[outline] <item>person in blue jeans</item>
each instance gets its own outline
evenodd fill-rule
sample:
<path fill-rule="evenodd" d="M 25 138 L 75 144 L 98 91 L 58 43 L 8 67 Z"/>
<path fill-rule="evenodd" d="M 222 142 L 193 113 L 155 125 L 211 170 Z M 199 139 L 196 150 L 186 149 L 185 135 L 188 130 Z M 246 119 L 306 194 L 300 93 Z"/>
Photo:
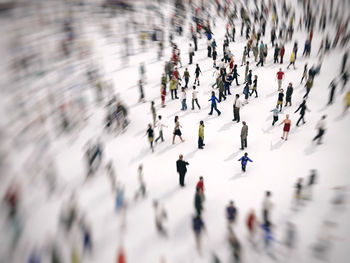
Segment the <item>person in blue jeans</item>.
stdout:
<path fill-rule="evenodd" d="M 211 110 L 209 114 L 207 115 L 212 115 L 213 111 L 214 108 L 218 114 L 219 117 L 221 114 L 221 113 L 217 108 L 217 102 L 220 103 L 220 101 L 216 98 L 215 93 L 216 92 L 212 91 L 212 95 L 210 99 L 207 101 L 211 101 Z"/>
<path fill-rule="evenodd" d="M 241 161 L 242 169 L 243 172 L 247 171 L 246 170 L 246 166 L 248 161 L 253 162 L 249 157 L 248 159 L 248 153 L 245 153 L 244 156 L 243 156 L 237 161 Z"/>

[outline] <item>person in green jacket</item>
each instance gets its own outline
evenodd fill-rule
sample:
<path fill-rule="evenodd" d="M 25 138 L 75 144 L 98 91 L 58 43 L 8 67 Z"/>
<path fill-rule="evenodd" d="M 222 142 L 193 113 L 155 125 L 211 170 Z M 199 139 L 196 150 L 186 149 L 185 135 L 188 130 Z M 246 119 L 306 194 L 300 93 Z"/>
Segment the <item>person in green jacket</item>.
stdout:
<path fill-rule="evenodd" d="M 199 149 L 203 149 L 203 146 L 205 146 L 204 141 L 204 122 L 202 121 L 200 121 L 199 130 L 198 146 Z"/>
<path fill-rule="evenodd" d="M 173 76 L 170 82 L 171 97 L 173 99 L 171 100 L 178 99 L 177 92 L 177 81 L 175 77 Z"/>

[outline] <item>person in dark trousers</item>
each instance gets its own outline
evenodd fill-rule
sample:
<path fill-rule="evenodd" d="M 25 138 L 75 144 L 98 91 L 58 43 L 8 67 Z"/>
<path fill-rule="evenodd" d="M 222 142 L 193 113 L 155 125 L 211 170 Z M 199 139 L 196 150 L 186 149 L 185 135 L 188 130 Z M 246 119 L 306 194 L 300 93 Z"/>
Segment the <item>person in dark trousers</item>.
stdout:
<path fill-rule="evenodd" d="M 341 74 L 343 74 L 347 63 L 348 56 L 348 52 L 346 52 L 343 56 L 342 65 L 341 70 Z"/>
<path fill-rule="evenodd" d="M 258 96 L 257 89 L 257 78 L 258 78 L 256 74 L 254 77 L 252 90 L 250 94 L 249 93 L 250 97 L 254 92 L 256 94 L 255 98 L 259 97 Z"/>
<path fill-rule="evenodd" d="M 193 63 L 193 57 L 195 53 L 193 52 L 195 51 L 191 44 L 189 44 L 189 65 Z"/>
<path fill-rule="evenodd" d="M 279 49 L 278 44 L 275 44 L 274 55 L 274 63 L 279 63 L 278 59 L 279 53 L 280 55 L 280 47 Z"/>
<path fill-rule="evenodd" d="M 306 92 L 304 96 L 303 97 L 304 99 L 307 98 L 307 97 L 309 94 L 313 85 L 313 77 L 311 76 L 310 75 L 305 85 L 306 89 Z"/>
<path fill-rule="evenodd" d="M 143 87 L 143 82 L 141 78 L 139 81 L 139 89 L 140 95 L 139 102 L 144 102 L 145 100 L 144 92 Z"/>
<path fill-rule="evenodd" d="M 154 152 L 153 144 L 154 138 L 154 132 L 152 128 L 152 124 L 149 124 L 146 133 L 148 136 L 148 138 L 152 152 Z"/>
<path fill-rule="evenodd" d="M 233 70 L 232 69 L 233 75 L 233 80 L 231 81 L 236 80 L 236 85 L 239 86 L 238 80 L 238 76 L 240 76 L 237 71 L 237 66 L 235 63 Z"/>
<path fill-rule="evenodd" d="M 247 142 L 248 130 L 248 126 L 247 126 L 245 121 L 242 121 L 243 127 L 242 125 L 240 137 L 241 137 L 241 148 L 239 149 L 244 150 L 247 146 Z"/>
<path fill-rule="evenodd" d="M 200 85 L 199 80 L 199 74 L 202 74 L 201 70 L 198 64 L 196 64 L 195 75 L 195 80 L 194 84 L 196 84 L 196 81 L 198 86 Z"/>
<path fill-rule="evenodd" d="M 277 106 L 275 106 L 277 107 L 270 111 L 273 112 L 273 119 L 272 126 L 274 126 L 274 124 L 278 121 L 278 117 L 279 111 Z"/>
<path fill-rule="evenodd" d="M 203 149 L 203 146 L 205 146 L 204 141 L 204 122 L 201 120 L 200 122 L 198 136 L 199 134 L 198 141 L 198 147 L 199 149 Z"/>
<path fill-rule="evenodd" d="M 179 161 L 178 159 L 176 163 L 177 171 L 179 174 L 179 182 L 181 187 L 183 187 L 185 186 L 184 183 L 185 176 L 187 171 L 187 167 L 185 166 L 189 165 L 189 163 L 185 161 L 183 161 L 183 156 L 181 153 L 179 156 Z"/>
<path fill-rule="evenodd" d="M 240 109 L 242 105 L 242 103 L 240 99 L 239 98 L 239 94 L 236 94 L 235 103 L 234 101 L 233 107 L 233 111 L 234 119 L 231 121 L 237 121 L 237 123 L 240 122 Z"/>
<path fill-rule="evenodd" d="M 287 86 L 286 97 L 285 107 L 289 105 L 288 104 L 291 106 L 292 106 L 291 99 L 292 99 L 293 89 L 292 83 L 289 83 L 288 88 Z"/>
<path fill-rule="evenodd" d="M 198 94 L 198 91 L 196 90 L 196 86 L 193 86 L 192 99 L 192 106 L 191 110 L 194 110 L 194 103 L 196 102 L 197 107 L 198 105 L 199 111 L 201 108 L 198 101 L 198 96 L 197 98 Z"/>
<path fill-rule="evenodd" d="M 219 97 L 219 102 L 223 101 L 222 100 L 222 99 L 226 100 L 226 97 L 224 93 L 225 93 L 225 85 L 222 79 L 219 79 L 218 81 Z"/>
<path fill-rule="evenodd" d="M 190 76 L 190 75 L 187 68 L 186 68 L 184 72 L 183 77 L 185 81 L 185 88 L 188 88 L 188 84 Z"/>
<path fill-rule="evenodd" d="M 321 144 L 322 142 L 322 138 L 324 134 L 326 129 L 325 127 L 325 123 L 326 115 L 323 115 L 321 119 L 318 122 L 316 126 L 317 131 L 318 129 L 318 133 L 313 139 L 313 141 L 316 141 L 317 139 L 317 144 Z"/>
<path fill-rule="evenodd" d="M 193 217 L 192 221 L 192 225 L 195 236 L 197 248 L 199 253 L 201 253 L 201 240 L 202 232 L 205 231 L 205 226 L 203 221 L 201 217 L 197 215 L 198 216 Z"/>
<path fill-rule="evenodd" d="M 216 64 L 217 54 L 216 48 L 213 48 L 212 56 L 213 60 L 213 68 L 216 68 Z"/>
<path fill-rule="evenodd" d="M 208 115 L 212 115 L 213 111 L 214 108 L 218 114 L 219 117 L 221 114 L 221 113 L 217 108 L 217 102 L 220 103 L 220 101 L 216 98 L 215 93 L 216 92 L 212 91 L 212 95 L 211 98 L 207 101 L 211 101 L 211 110 L 209 114 L 208 112 Z"/>
<path fill-rule="evenodd" d="M 248 161 L 250 162 L 254 162 L 248 157 L 248 153 L 245 153 L 244 156 L 243 156 L 237 161 L 241 161 L 241 165 L 243 173 L 244 172 L 246 172 L 246 166 Z"/>
<path fill-rule="evenodd" d="M 227 95 L 231 95 L 230 86 L 232 82 L 233 79 L 232 74 L 233 73 L 229 73 L 225 78 L 224 82 L 225 88 L 225 96 Z M 220 98 L 219 99 L 220 101 Z"/>
<path fill-rule="evenodd" d="M 282 88 L 279 92 L 278 96 L 277 107 L 276 105 L 277 109 L 279 105 L 280 107 L 280 112 L 282 111 L 283 103 L 284 95 L 283 91 L 284 92 Z"/>
<path fill-rule="evenodd" d="M 329 105 L 333 103 L 333 99 L 336 87 L 337 87 L 337 84 L 335 79 L 334 78 L 330 84 L 330 91 L 328 105 Z"/>
<path fill-rule="evenodd" d="M 304 66 L 304 69 L 302 77 L 300 83 L 302 83 L 305 78 L 306 80 L 307 76 L 308 69 L 308 65 L 307 62 Z"/>
<path fill-rule="evenodd" d="M 304 99 L 303 101 L 294 113 L 298 112 L 300 109 L 300 117 L 296 124 L 296 126 L 299 126 L 299 122 L 302 120 L 303 120 L 303 124 L 305 124 L 304 116 L 306 112 L 307 109 L 308 111 L 306 104 L 306 100 Z"/>
<path fill-rule="evenodd" d="M 194 51 L 197 51 L 198 49 L 198 44 L 197 46 L 198 42 L 198 39 L 195 32 L 192 34 L 192 36 L 194 43 Z"/>
<path fill-rule="evenodd" d="M 228 221 L 229 225 L 231 225 L 236 222 L 237 208 L 235 206 L 233 201 L 232 200 L 228 203 L 230 204 L 226 207 L 226 217 Z"/>
<path fill-rule="evenodd" d="M 203 210 L 202 201 L 203 201 L 200 187 L 196 187 L 196 191 L 195 196 L 194 204 L 197 215 L 197 216 L 201 216 L 202 208 Z"/>

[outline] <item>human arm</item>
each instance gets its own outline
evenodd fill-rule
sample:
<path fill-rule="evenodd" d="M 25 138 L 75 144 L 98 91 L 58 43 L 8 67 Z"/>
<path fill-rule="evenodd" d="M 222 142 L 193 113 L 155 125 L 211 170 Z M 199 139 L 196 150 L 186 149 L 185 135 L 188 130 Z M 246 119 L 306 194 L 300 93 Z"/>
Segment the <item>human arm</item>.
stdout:
<path fill-rule="evenodd" d="M 242 157 L 237 161 L 241 161 L 243 157 L 242 155 Z"/>
<path fill-rule="evenodd" d="M 252 160 L 248 157 L 247 156 L 247 160 L 251 162 L 253 162 L 253 160 Z"/>

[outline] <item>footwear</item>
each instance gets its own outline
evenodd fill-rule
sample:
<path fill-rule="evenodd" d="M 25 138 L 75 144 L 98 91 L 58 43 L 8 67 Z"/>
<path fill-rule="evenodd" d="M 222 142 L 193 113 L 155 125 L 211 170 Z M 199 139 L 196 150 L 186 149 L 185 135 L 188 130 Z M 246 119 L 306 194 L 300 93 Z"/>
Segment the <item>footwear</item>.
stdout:
<path fill-rule="evenodd" d="M 232 121 L 236 121 L 236 119 L 232 119 Z"/>
<path fill-rule="evenodd" d="M 239 148 L 240 150 L 244 150 L 244 148 Z"/>
<path fill-rule="evenodd" d="M 284 138 L 285 137 L 281 137 L 282 141 Z"/>
<path fill-rule="evenodd" d="M 218 116 L 222 115 L 221 114 L 221 113 L 222 112 L 218 113 Z"/>
<path fill-rule="evenodd" d="M 208 115 L 212 115 L 212 113 L 208 113 Z"/>

